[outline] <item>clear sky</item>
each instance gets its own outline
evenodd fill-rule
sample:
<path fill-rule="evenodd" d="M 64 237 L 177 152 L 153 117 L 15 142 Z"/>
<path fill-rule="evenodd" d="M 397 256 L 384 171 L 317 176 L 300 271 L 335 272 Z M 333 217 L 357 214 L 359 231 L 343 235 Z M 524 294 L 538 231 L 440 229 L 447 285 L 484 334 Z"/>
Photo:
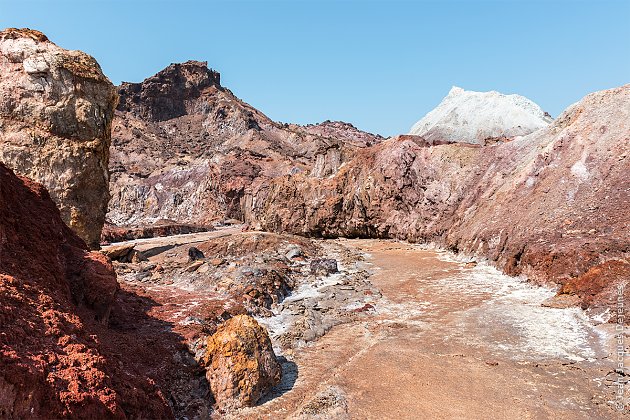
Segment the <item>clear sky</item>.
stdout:
<path fill-rule="evenodd" d="M 221 72 L 222 84 L 276 121 L 310 123 L 328 119 L 349 121 L 362 129 L 386 135 L 407 132 L 412 124 L 437 105 L 453 84 L 471 90 L 491 90 L 526 95 L 554 116 L 589 92 L 630 83 L 630 0 L 616 1 L 599 0 L 585 1 L 558 0 L 536 1 L 515 0 L 459 1 L 221 1 L 45 0 L 0 0 L 0 27 L 28 27 L 45 32 L 52 41 L 66 48 L 84 50 L 95 57 L 113 82 L 140 81 L 173 62 L 196 59 Z"/>

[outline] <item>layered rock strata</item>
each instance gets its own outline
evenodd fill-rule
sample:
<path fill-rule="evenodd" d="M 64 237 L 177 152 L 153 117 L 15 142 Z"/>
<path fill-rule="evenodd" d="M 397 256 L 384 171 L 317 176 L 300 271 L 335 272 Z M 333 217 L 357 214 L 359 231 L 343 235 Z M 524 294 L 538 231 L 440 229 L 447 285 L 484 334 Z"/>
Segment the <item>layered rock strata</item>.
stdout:
<path fill-rule="evenodd" d="M 349 124 L 328 122 L 305 127 L 274 122 L 262 113 L 234 96 L 231 91 L 221 85 L 219 73 L 209 69 L 206 62 L 191 61 L 172 65 L 140 83 L 124 83 L 119 87 L 120 101 L 116 113 L 113 129 L 111 201 L 108 220 L 116 225 L 140 227 L 149 226 L 159 219 L 168 219 L 177 223 L 205 225 L 228 218 L 243 220 L 250 205 L 243 201 L 252 186 L 264 183 L 277 176 L 300 173 L 323 177 L 331 175 L 360 148 L 380 142 L 382 137 L 359 131 Z"/>

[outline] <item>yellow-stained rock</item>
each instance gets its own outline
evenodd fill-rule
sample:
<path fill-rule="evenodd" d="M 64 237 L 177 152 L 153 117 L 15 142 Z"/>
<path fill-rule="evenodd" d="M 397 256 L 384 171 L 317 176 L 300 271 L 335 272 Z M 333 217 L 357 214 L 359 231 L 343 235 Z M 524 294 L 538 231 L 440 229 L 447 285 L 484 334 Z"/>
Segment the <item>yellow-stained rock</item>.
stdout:
<path fill-rule="evenodd" d="M 220 325 L 216 333 L 208 338 L 206 354 L 204 360 L 206 367 L 206 375 L 218 407 L 222 409 L 231 409 L 255 405 L 259 398 L 281 381 L 282 370 L 273 351 L 271 342 L 265 329 L 257 323 L 255 319 L 247 315 L 237 315 Z"/>

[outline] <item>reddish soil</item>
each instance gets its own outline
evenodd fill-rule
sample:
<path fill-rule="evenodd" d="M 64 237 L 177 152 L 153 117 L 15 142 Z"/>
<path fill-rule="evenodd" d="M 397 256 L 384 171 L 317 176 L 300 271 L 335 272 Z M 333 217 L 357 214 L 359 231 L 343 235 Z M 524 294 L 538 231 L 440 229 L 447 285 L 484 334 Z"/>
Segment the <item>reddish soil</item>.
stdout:
<path fill-rule="evenodd" d="M 120 291 L 111 263 L 102 254 L 88 251 L 86 244 L 63 223 L 58 210 L 43 187 L 25 178 L 18 177 L 0 164 L 0 317 L 0 417 L 7 418 L 170 418 L 173 413 L 159 386 L 174 369 L 171 349 L 181 345 L 181 337 L 169 332 L 168 325 L 149 315 L 150 308 L 158 304 L 127 290 Z M 143 336 L 136 333 L 146 325 L 151 325 L 155 334 Z"/>

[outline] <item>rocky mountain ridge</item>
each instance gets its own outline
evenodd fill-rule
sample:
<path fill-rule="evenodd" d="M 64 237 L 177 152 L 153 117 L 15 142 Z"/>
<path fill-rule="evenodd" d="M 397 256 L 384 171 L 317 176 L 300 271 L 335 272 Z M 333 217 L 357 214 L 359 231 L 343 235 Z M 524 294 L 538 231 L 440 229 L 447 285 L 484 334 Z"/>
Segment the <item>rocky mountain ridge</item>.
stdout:
<path fill-rule="evenodd" d="M 362 132 L 347 124 L 327 122 L 323 124 L 304 127 L 273 122 L 259 111 L 238 99 L 227 89 L 221 86 L 219 74 L 207 68 L 207 63 L 191 61 L 172 65 L 141 83 L 122 85 L 119 89 L 121 100 L 115 115 L 112 134 L 113 142 L 110 165 L 112 176 L 109 221 L 119 225 L 148 225 L 160 218 L 183 223 L 207 224 L 227 218 L 243 219 L 241 200 L 250 187 L 281 175 L 304 172 L 320 178 L 332 174 L 360 148 L 383 141 L 381 137 Z"/>

